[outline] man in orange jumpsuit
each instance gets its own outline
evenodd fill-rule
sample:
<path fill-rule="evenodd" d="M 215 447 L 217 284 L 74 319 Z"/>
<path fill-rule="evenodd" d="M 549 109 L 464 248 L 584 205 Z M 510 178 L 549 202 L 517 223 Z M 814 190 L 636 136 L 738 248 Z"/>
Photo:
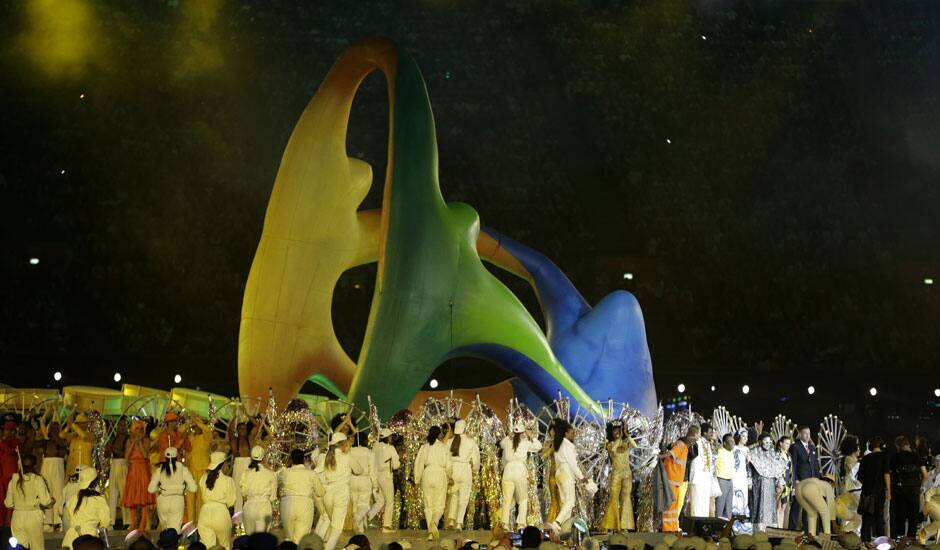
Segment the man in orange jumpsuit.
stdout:
<path fill-rule="evenodd" d="M 700 429 L 697 425 L 693 425 L 688 428 L 686 436 L 673 444 L 669 452 L 662 455 L 664 468 L 668 477 L 674 499 L 669 509 L 663 512 L 663 532 L 679 532 L 679 514 L 684 505 L 683 500 L 682 487 L 685 480 L 685 475 L 690 447 L 694 446 L 700 435 Z"/>

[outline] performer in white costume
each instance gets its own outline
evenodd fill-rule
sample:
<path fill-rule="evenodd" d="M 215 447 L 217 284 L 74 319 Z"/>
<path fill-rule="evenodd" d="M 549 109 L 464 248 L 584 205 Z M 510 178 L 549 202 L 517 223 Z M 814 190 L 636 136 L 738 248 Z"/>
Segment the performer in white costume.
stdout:
<path fill-rule="evenodd" d="M 321 475 L 325 490 L 324 503 L 330 522 L 328 536 L 325 540 L 324 550 L 334 550 L 341 535 L 348 510 L 350 497 L 350 484 L 352 475 L 359 475 L 363 472 L 358 469 L 358 465 L 351 462 L 349 452 L 352 440 L 341 432 L 336 432 L 331 435 L 329 450 L 318 459 L 316 471 Z"/>
<path fill-rule="evenodd" d="M 517 424 L 513 429 L 513 435 L 505 438 L 501 441 L 503 465 L 504 465 L 501 484 L 502 488 L 502 499 L 501 522 L 505 530 L 512 530 L 511 521 L 513 505 L 518 505 L 518 510 L 516 516 L 516 527 L 521 529 L 527 525 L 528 503 L 528 471 L 526 466 L 529 453 L 538 451 L 542 449 L 542 445 L 532 434 L 527 432 L 522 424 Z"/>
<path fill-rule="evenodd" d="M 375 503 L 369 513 L 370 519 L 374 517 L 379 513 L 383 512 L 382 525 L 383 533 L 395 532 L 392 524 L 394 504 L 394 493 L 393 471 L 398 470 L 400 466 L 400 458 L 396 449 L 391 443 L 392 431 L 384 427 L 379 433 L 379 441 L 373 447 L 374 470 L 376 479 Z"/>
<path fill-rule="evenodd" d="M 735 437 L 735 441 L 736 445 L 732 451 L 733 455 L 733 463 L 734 473 L 732 479 L 732 488 L 733 492 L 732 501 L 732 513 L 735 515 L 742 515 L 750 517 L 748 504 L 749 486 L 749 471 L 748 464 L 749 460 L 748 435 L 747 429 L 744 428 L 739 430 Z"/>
<path fill-rule="evenodd" d="M 125 457 L 129 434 L 127 419 L 122 417 L 117 423 L 115 434 L 105 450 L 110 456 L 110 466 L 108 487 L 106 492 L 111 513 L 111 525 L 115 524 L 117 519 L 117 510 L 121 511 L 121 523 L 126 525 L 130 523 L 132 518 L 130 510 L 120 505 L 124 493 L 128 470 L 128 464 Z"/>
<path fill-rule="evenodd" d="M 273 515 L 273 505 L 277 498 L 278 481 L 275 473 L 262 464 L 265 452 L 261 446 L 254 446 L 251 451 L 251 462 L 242 476 L 240 484 L 240 492 L 243 498 L 243 524 L 246 534 L 252 534 L 258 532 L 266 532 L 270 526 Z"/>
<path fill-rule="evenodd" d="M 198 517 L 198 528 L 201 541 L 209 548 L 217 545 L 230 550 L 232 543 L 232 524 L 229 509 L 235 506 L 236 491 L 233 479 L 221 472 L 227 457 L 223 452 L 213 452 L 210 456 L 207 472 L 202 475 L 199 482 L 199 489 L 202 494 L 202 504 Z"/>
<path fill-rule="evenodd" d="M 556 420 L 553 443 L 556 481 L 560 498 L 560 502 L 558 514 L 551 523 L 550 527 L 557 532 L 561 531 L 564 524 L 570 519 L 575 506 L 576 492 L 576 483 L 585 480 L 585 476 L 579 467 L 577 453 L 573 442 L 576 435 L 574 427 L 564 420 Z"/>
<path fill-rule="evenodd" d="M 96 536 L 99 528 L 107 527 L 110 521 L 110 514 L 107 501 L 101 494 L 92 488 L 98 480 L 97 471 L 93 468 L 87 467 L 80 470 L 77 486 L 80 490 L 66 502 L 64 511 L 68 518 L 69 527 L 63 538 L 62 544 L 63 548 L 71 548 L 73 540 L 82 535 L 92 535 Z"/>
<path fill-rule="evenodd" d="M 279 472 L 281 491 L 280 507 L 281 511 L 281 522 L 284 528 L 287 540 L 297 543 L 311 531 L 314 511 L 314 493 L 320 480 L 313 471 L 306 466 L 303 451 L 295 448 L 291 453 L 291 466 Z"/>
<path fill-rule="evenodd" d="M 197 490 L 196 483 L 187 467 L 176 460 L 178 455 L 176 447 L 168 447 L 164 452 L 165 461 L 153 472 L 147 491 L 156 495 L 156 506 L 161 530 L 173 528 L 180 533 L 185 506 L 185 493 Z"/>
<path fill-rule="evenodd" d="M 36 458 L 31 455 L 26 455 L 22 457 L 22 473 L 14 473 L 8 485 L 4 500 L 4 505 L 8 509 L 12 509 L 11 528 L 12 536 L 16 538 L 19 544 L 32 550 L 44 550 L 44 535 L 43 531 L 44 517 L 44 509 L 51 508 L 52 500 L 44 478 L 36 473 Z"/>
<path fill-rule="evenodd" d="M 452 469 L 451 476 L 452 484 L 450 488 L 451 497 L 448 512 L 448 522 L 459 530 L 463 529 L 472 484 L 479 471 L 480 463 L 480 452 L 479 447 L 473 438 L 465 434 L 467 424 L 463 419 L 455 422 L 454 435 L 448 448 L 451 455 Z"/>
<path fill-rule="evenodd" d="M 59 434 L 60 430 L 60 424 L 54 421 L 47 424 L 47 415 L 51 418 L 54 410 L 50 409 L 44 416 L 40 417 L 39 441 L 37 442 L 43 452 L 41 464 L 40 474 L 45 481 L 54 505 L 44 509 L 44 515 L 45 531 L 50 532 L 60 527 L 62 523 L 62 512 L 65 501 L 63 490 L 66 482 L 65 465 L 64 458 L 68 450 L 67 443 Z"/>
<path fill-rule="evenodd" d="M 713 494 L 719 492 L 716 488 L 718 482 L 715 476 L 715 450 L 713 446 L 714 430 L 708 423 L 701 425 L 702 435 L 696 442 L 697 455 L 689 465 L 689 511 L 692 516 L 701 517 L 709 517 L 713 508 L 712 502 Z"/>
<path fill-rule="evenodd" d="M 444 513 L 445 502 L 447 490 L 449 484 L 452 465 L 450 458 L 450 453 L 441 439 L 442 432 L 440 426 L 432 426 L 429 430 L 425 444 L 421 446 L 416 456 L 414 470 L 414 480 L 421 488 L 423 497 L 425 517 L 428 531 L 428 540 L 434 540 L 439 538 L 438 524 Z"/>
<path fill-rule="evenodd" d="M 355 444 L 349 451 L 351 470 L 361 472 L 353 475 L 350 481 L 350 500 L 352 507 L 352 518 L 357 533 L 365 533 L 375 479 L 373 467 L 373 451 L 365 445 L 365 434 L 358 432 L 351 437 Z"/>
<path fill-rule="evenodd" d="M 817 519 L 821 520 L 824 534 L 831 534 L 831 521 L 835 516 L 836 501 L 834 491 L 835 479 L 830 473 L 824 479 L 808 478 L 801 481 L 795 488 L 795 495 L 802 509 L 806 513 L 807 521 L 807 527 L 805 531 L 811 535 L 816 535 Z"/>

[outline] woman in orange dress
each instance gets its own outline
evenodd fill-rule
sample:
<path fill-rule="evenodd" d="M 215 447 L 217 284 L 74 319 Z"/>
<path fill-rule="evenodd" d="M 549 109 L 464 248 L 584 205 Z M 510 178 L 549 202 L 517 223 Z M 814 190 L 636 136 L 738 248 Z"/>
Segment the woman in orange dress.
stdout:
<path fill-rule="evenodd" d="M 146 424 L 136 419 L 132 425 L 129 444 L 127 445 L 126 456 L 128 467 L 125 489 L 122 499 L 122 506 L 131 510 L 130 530 L 146 531 L 149 527 L 149 512 L 156 499 L 148 490 L 151 474 L 149 456 L 150 442 L 146 435 Z"/>

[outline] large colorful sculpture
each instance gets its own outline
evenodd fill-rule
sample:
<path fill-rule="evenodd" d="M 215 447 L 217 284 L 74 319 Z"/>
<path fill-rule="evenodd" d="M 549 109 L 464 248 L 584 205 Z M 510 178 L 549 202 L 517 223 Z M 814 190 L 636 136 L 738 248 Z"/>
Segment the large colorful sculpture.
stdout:
<path fill-rule="evenodd" d="M 348 391 L 349 398 L 364 409 L 369 395 L 383 416 L 407 406 L 437 366 L 454 356 L 478 356 L 497 362 L 517 377 L 512 386 L 528 403 L 547 402 L 561 393 L 589 410 L 600 412 L 598 400 L 613 397 L 652 415 L 657 405 L 641 310 L 632 295 L 623 291 L 612 293 L 592 309 L 555 265 L 542 255 L 491 230 L 481 230 L 478 214 L 466 203 L 445 203 L 438 182 L 436 132 L 424 80 L 413 58 L 387 40 L 367 40 L 351 47 L 335 64 L 298 121 L 285 150 L 266 213 L 263 232 L 246 284 L 239 338 L 239 385 L 243 397 L 264 396 L 270 387 L 281 404 L 294 396 L 309 377 L 337 391 Z M 352 100 L 363 78 L 375 69 L 384 72 L 389 92 L 390 127 L 383 204 L 380 211 L 356 211 L 371 186 L 372 174 L 369 164 L 345 155 L 346 131 Z M 344 270 L 377 260 L 377 281 L 363 346 L 357 365 L 342 350 L 331 326 L 332 291 Z M 537 293 L 548 325 L 546 335 L 517 298 L 482 265 L 484 259 L 530 281 Z"/>

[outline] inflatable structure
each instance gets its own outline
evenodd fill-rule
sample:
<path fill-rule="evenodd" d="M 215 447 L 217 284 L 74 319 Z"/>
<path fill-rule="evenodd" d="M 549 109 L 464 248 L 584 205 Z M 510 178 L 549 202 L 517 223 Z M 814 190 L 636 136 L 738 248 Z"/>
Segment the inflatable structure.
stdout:
<path fill-rule="evenodd" d="M 425 83 L 415 60 L 388 40 L 372 39 L 351 46 L 337 61 L 302 114 L 286 146 L 267 209 L 262 234 L 245 289 L 239 338 L 239 384 L 242 397 L 264 396 L 270 387 L 279 403 L 287 403 L 309 378 L 365 408 L 368 395 L 385 418 L 409 405 L 433 371 L 450 357 L 477 356 L 497 363 L 517 377 L 512 384 L 517 395 L 532 406 L 563 395 L 592 412 L 601 413 L 598 401 L 612 398 L 627 402 L 650 416 L 656 411 L 656 398 L 641 309 L 632 295 L 621 290 L 608 295 L 592 309 L 559 269 L 544 256 L 489 229 L 482 229 L 476 210 L 464 203 L 446 203 L 440 191 L 435 127 Z M 388 159 L 381 210 L 358 211 L 372 184 L 371 166 L 346 154 L 346 130 L 352 102 L 361 81 L 375 69 L 385 74 L 389 101 Z M 332 327 L 331 305 L 334 288 L 343 271 L 369 262 L 378 262 L 377 280 L 364 341 L 357 365 L 341 349 Z M 544 333 L 519 299 L 483 266 L 484 260 L 528 280 L 537 293 L 548 327 Z"/>

